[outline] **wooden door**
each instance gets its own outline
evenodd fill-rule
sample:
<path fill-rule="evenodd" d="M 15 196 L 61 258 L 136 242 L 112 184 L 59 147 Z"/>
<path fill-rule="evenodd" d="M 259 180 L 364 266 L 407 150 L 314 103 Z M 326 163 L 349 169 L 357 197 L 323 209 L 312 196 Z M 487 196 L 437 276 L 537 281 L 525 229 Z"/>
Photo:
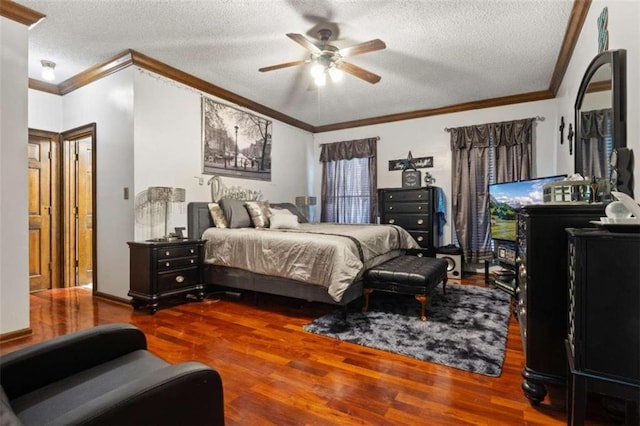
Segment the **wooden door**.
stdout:
<path fill-rule="evenodd" d="M 59 287 L 59 261 L 60 257 L 59 221 L 59 202 L 58 198 L 59 176 L 58 134 L 34 129 L 30 129 L 28 147 L 28 189 L 29 263 L 29 290 L 33 292 Z"/>
<path fill-rule="evenodd" d="M 95 125 L 89 125 L 63 133 L 63 202 L 64 267 L 63 265 L 65 286 L 79 286 L 93 283 L 95 293 L 94 270 L 94 261 L 95 257 L 93 224 L 94 220 L 94 180 L 93 169 L 94 161 Z"/>

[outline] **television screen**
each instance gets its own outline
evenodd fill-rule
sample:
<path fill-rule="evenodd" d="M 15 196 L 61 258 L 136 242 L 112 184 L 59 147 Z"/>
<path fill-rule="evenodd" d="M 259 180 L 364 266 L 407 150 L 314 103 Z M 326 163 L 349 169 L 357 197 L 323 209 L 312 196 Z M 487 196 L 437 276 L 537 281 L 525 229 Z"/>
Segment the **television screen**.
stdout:
<path fill-rule="evenodd" d="M 490 226 L 491 238 L 495 240 L 516 241 L 516 236 L 517 212 L 524 206 L 534 204 L 542 204 L 543 200 L 543 185 L 547 183 L 564 179 L 566 175 L 553 176 L 520 181 L 495 184 L 489 185 L 489 191 L 490 201 L 489 205 L 490 213 Z"/>

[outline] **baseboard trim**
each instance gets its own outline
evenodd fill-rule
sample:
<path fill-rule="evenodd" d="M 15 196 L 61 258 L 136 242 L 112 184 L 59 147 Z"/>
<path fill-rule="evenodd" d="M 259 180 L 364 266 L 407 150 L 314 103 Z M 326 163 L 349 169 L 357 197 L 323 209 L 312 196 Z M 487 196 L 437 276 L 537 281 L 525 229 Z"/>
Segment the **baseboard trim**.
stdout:
<path fill-rule="evenodd" d="M 33 335 L 33 332 L 31 328 L 24 328 L 26 329 L 17 330 L 12 332 L 6 333 L 0 335 L 0 342 L 4 343 L 5 342 L 18 339 L 21 338 L 27 337 Z"/>

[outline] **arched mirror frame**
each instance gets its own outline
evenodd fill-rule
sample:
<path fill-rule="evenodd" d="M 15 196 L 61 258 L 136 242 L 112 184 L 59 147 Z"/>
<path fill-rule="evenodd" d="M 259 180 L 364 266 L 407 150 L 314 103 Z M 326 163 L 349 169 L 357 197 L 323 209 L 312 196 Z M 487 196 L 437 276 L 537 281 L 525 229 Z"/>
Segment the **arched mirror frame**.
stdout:
<path fill-rule="evenodd" d="M 590 63 L 584 75 L 580 85 L 575 104 L 575 126 L 576 130 L 575 141 L 575 157 L 574 162 L 575 172 L 584 175 L 582 160 L 582 153 L 583 145 L 581 137 L 582 131 L 581 108 L 586 94 L 592 78 L 600 68 L 608 64 L 611 66 L 611 101 L 612 111 L 611 116 L 612 124 L 611 137 L 612 135 L 613 148 L 626 147 L 626 49 L 606 51 L 598 54 Z M 609 160 L 608 155 L 605 161 L 606 166 L 604 170 L 608 169 Z M 607 174 L 601 178 L 608 178 Z"/>

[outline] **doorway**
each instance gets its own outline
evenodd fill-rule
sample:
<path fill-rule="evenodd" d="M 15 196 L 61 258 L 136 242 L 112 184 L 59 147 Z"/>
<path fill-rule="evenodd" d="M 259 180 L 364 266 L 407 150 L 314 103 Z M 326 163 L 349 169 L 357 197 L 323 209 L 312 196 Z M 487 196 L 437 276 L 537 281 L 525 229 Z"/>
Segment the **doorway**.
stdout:
<path fill-rule="evenodd" d="M 96 128 L 95 123 L 58 134 L 36 130 L 29 130 L 29 234 L 30 291 L 38 291 L 54 288 L 92 285 L 94 295 L 97 289 L 95 265 L 96 261 L 94 217 L 95 199 L 95 142 Z"/>

